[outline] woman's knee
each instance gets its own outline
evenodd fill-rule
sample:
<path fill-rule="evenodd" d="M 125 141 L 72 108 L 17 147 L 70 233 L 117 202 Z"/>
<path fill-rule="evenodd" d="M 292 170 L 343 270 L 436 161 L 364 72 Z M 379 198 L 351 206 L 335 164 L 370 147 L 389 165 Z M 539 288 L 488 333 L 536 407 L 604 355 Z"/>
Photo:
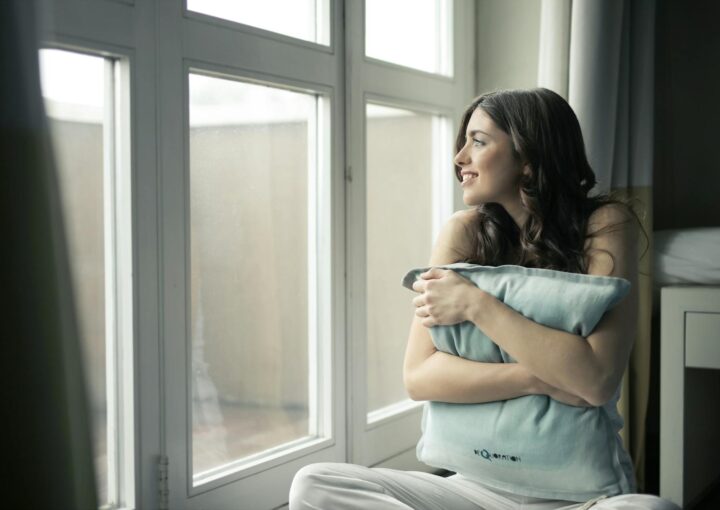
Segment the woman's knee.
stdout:
<path fill-rule="evenodd" d="M 341 463 L 329 462 L 320 462 L 307 465 L 297 471 L 292 481 L 289 493 L 289 510 L 299 510 L 314 509 L 320 507 L 323 503 L 328 494 L 328 475 L 338 473 Z"/>

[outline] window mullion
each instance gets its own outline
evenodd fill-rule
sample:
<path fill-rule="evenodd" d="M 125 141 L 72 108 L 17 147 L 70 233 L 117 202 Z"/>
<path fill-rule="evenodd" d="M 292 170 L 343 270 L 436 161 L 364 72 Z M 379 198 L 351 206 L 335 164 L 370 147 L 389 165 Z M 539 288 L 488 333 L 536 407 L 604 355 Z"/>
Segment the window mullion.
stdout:
<path fill-rule="evenodd" d="M 117 358 L 117 299 L 116 235 L 115 136 L 115 104 L 114 61 L 106 58 L 104 66 L 103 165 L 103 215 L 104 223 L 105 309 L 106 382 L 106 403 L 107 465 L 108 501 L 110 505 L 115 506 L 119 500 L 118 485 L 118 431 L 117 427 L 118 409 L 117 391 L 118 383 Z"/>

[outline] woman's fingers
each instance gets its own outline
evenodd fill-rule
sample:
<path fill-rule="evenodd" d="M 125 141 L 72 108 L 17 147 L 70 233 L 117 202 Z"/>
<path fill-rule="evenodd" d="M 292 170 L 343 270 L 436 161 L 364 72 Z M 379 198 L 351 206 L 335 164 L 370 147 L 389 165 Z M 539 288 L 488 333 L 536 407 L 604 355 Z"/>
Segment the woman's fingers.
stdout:
<path fill-rule="evenodd" d="M 426 279 L 441 278 L 446 272 L 450 272 L 450 270 L 438 268 L 433 266 L 432 268 L 419 275 L 421 278 Z"/>
<path fill-rule="evenodd" d="M 414 282 L 412 286 L 413 290 L 417 291 L 418 292 L 424 292 L 427 282 L 423 280 L 419 279 Z"/>
<path fill-rule="evenodd" d="M 419 317 L 427 317 L 430 315 L 428 311 L 426 306 L 421 306 L 417 308 L 416 309 L 415 314 Z"/>

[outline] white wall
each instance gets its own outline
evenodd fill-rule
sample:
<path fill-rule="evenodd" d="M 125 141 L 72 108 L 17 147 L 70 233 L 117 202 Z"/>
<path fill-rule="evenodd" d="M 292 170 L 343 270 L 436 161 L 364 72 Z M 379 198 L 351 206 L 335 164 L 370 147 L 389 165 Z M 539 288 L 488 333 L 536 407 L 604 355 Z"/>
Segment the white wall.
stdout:
<path fill-rule="evenodd" d="M 536 86 L 537 79 L 541 0 L 477 0 L 476 16 L 477 20 L 476 24 L 477 94 L 499 88 L 531 88 Z"/>

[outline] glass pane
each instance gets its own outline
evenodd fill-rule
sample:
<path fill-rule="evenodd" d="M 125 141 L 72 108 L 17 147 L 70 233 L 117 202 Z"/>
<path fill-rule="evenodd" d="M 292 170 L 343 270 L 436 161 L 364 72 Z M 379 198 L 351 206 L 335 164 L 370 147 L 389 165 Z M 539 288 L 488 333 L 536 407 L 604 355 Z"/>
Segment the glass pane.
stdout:
<path fill-rule="evenodd" d="M 108 502 L 108 454 L 106 430 L 107 412 L 106 371 L 106 313 L 105 290 L 103 142 L 104 122 L 104 59 L 65 51 L 40 49 L 41 82 L 58 171 L 69 253 L 84 359 L 92 424 L 98 493 L 101 504 Z"/>
<path fill-rule="evenodd" d="M 187 9 L 193 11 L 275 32 L 320 44 L 329 45 L 329 0 L 187 0 Z"/>
<path fill-rule="evenodd" d="M 198 475 L 213 476 L 209 471 L 288 442 L 310 435 L 308 351 L 309 307 L 308 254 L 309 186 L 314 150 L 316 96 L 251 84 L 190 74 L 190 154 L 191 278 L 193 469 L 198 484 Z"/>
<path fill-rule="evenodd" d="M 399 282 L 409 268 L 427 265 L 432 247 L 432 175 L 434 156 L 433 143 L 437 143 L 433 136 L 434 116 L 400 109 L 368 104 L 366 108 L 367 122 L 367 368 L 367 411 L 371 412 L 406 399 L 402 375 L 403 360 L 410 322 L 414 313 L 411 294 Z"/>
<path fill-rule="evenodd" d="M 369 57 L 433 73 L 452 75 L 451 58 L 450 29 L 452 0 L 365 0 L 365 53 Z"/>

